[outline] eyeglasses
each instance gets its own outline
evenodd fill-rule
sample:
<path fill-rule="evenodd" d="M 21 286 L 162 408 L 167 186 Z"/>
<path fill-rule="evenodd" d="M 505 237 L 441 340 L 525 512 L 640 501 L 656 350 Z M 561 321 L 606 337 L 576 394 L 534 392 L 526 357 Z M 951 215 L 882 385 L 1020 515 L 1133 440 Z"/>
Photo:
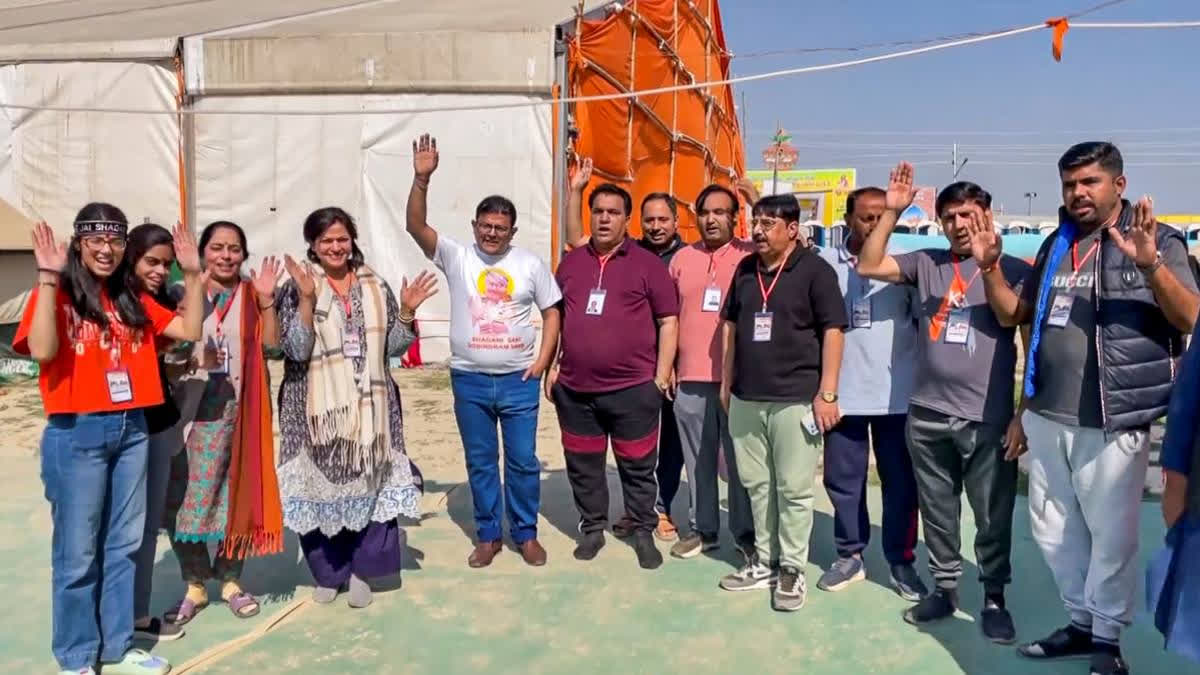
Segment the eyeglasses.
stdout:
<path fill-rule="evenodd" d="M 475 221 L 473 224 L 481 233 L 498 235 L 499 236 L 506 236 L 512 232 L 512 227 L 505 225 L 497 225 L 489 223 L 483 223 Z"/>
<path fill-rule="evenodd" d="M 783 219 L 762 217 L 758 218 L 755 218 L 750 221 L 750 230 L 758 229 L 764 232 L 770 231 L 772 229 L 778 224 L 783 222 Z"/>
<path fill-rule="evenodd" d="M 107 247 L 114 251 L 123 251 L 126 247 L 128 241 L 123 237 L 88 236 L 81 239 L 82 244 L 92 251 L 100 251 Z"/>

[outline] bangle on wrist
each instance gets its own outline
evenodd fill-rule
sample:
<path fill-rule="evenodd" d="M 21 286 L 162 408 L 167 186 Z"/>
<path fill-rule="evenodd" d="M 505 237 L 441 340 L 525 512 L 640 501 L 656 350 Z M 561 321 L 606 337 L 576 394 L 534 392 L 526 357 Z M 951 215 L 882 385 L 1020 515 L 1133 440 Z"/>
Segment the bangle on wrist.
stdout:
<path fill-rule="evenodd" d="M 42 267 L 38 267 L 37 270 L 39 273 L 43 272 L 55 275 L 56 276 L 61 276 L 61 271 L 50 268 Z"/>

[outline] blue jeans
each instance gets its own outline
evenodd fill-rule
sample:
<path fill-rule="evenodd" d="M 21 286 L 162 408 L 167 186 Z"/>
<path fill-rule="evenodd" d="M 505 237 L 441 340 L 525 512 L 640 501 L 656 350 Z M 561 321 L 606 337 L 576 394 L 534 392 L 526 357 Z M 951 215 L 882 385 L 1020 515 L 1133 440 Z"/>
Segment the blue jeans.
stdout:
<path fill-rule="evenodd" d="M 133 646 L 135 556 L 142 540 L 145 521 L 148 438 L 142 410 L 94 414 L 56 414 L 50 416 L 41 442 L 41 473 L 52 516 L 52 650 L 61 670 L 77 670 L 103 662 L 117 662 Z"/>
<path fill-rule="evenodd" d="M 517 546 L 536 537 L 540 495 L 540 464 L 535 454 L 541 378 L 521 379 L 523 372 L 497 375 L 451 370 L 451 379 L 455 414 L 463 443 L 473 501 L 478 540 L 482 543 L 501 540 L 502 501 L 500 492 L 498 422 L 503 436 L 505 469 L 504 474 L 504 503 L 507 507 L 512 540 Z"/>

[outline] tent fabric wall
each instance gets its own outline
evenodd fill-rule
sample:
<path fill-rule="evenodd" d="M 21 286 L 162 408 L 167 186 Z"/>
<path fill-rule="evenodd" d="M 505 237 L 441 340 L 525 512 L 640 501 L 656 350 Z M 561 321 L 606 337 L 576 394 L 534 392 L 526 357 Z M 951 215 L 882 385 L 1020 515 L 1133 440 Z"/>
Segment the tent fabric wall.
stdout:
<path fill-rule="evenodd" d="M 138 116 L 6 109 L 0 120 L 0 195 L 28 216 L 46 220 L 62 236 L 68 236 L 76 210 L 89 201 L 108 201 L 122 208 L 132 223 L 140 223 L 146 218 L 169 225 L 180 219 L 179 160 L 179 119 L 172 115 Z M 178 83 L 174 70 L 165 64 L 125 62 L 58 62 L 0 65 L 0 100 L 41 106 L 136 107 L 175 111 Z"/>
<path fill-rule="evenodd" d="M 366 260 L 399 292 L 402 278 L 433 267 L 405 231 L 405 207 L 412 178 L 412 141 L 423 132 L 436 136 L 442 159 L 430 191 L 428 220 L 441 234 L 465 243 L 472 242 L 471 222 L 477 202 L 491 193 L 512 198 L 518 213 L 517 244 L 550 259 L 550 184 L 552 168 L 549 106 L 529 106 L 510 109 L 433 114 L 337 117 L 271 116 L 196 116 L 194 163 L 195 222 L 198 227 L 217 219 L 231 219 L 246 228 L 254 266 L 262 255 L 288 253 L 300 260 L 306 249 L 301 227 L 309 212 L 324 206 L 341 206 L 356 219 Z M 197 110 L 236 110 L 240 107 L 301 109 L 437 107 L 481 103 L 530 101 L 532 97 L 517 95 L 400 94 L 396 95 L 203 97 L 194 102 Z M 440 280 L 440 292 L 418 311 L 422 335 L 422 358 L 435 361 L 448 357 L 449 296 Z"/>
<path fill-rule="evenodd" d="M 573 105 L 575 125 L 580 131 L 573 153 L 594 158 L 592 186 L 608 180 L 622 185 L 631 191 L 637 204 L 649 192 L 664 191 L 675 195 L 680 205 L 680 232 L 688 242 L 697 239 L 693 198 L 711 181 L 729 186 L 744 173 L 744 154 L 730 86 L 720 86 Z M 727 78 L 730 66 L 716 0 L 635 0 L 600 19 L 581 19 L 568 46 L 569 97 L 622 93 Z M 640 235 L 640 226 L 634 218 L 630 231 Z"/>

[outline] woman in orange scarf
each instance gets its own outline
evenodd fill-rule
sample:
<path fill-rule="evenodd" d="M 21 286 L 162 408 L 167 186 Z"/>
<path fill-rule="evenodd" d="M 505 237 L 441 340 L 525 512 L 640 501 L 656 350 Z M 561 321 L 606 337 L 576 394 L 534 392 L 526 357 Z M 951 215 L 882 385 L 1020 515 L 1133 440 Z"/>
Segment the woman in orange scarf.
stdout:
<path fill-rule="evenodd" d="M 174 386 L 184 428 L 184 450 L 172 462 L 167 501 L 167 525 L 187 588 L 186 596 L 164 618 L 182 626 L 209 603 L 205 583 L 211 579 L 221 581 L 221 596 L 236 617 L 245 618 L 259 614 L 259 603 L 238 585 L 246 555 L 263 555 L 282 551 L 282 518 L 275 470 L 270 401 L 264 350 L 278 345 L 278 327 L 274 307 L 274 293 L 281 266 L 271 256 L 265 259 L 259 272 L 246 281 L 239 273 L 248 253 L 244 231 L 234 223 L 221 221 L 207 225 L 200 238 L 200 249 L 211 280 L 206 298 L 202 340 L 186 347 L 190 355 L 190 372 Z M 208 542 L 220 543 L 216 557 L 210 560 Z"/>

